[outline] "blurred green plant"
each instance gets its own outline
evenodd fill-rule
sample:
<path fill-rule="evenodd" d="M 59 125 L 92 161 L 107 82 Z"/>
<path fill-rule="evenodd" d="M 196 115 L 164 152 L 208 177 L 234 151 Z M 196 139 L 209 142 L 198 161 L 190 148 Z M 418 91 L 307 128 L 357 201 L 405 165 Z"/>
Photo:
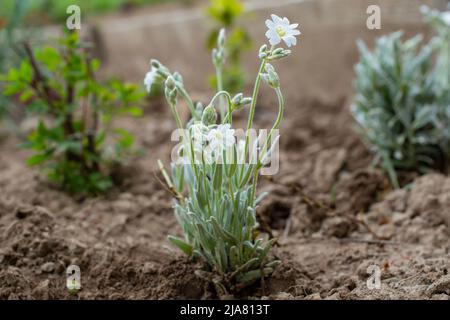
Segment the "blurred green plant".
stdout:
<path fill-rule="evenodd" d="M 78 5 L 81 9 L 83 15 L 93 15 L 107 12 L 116 11 L 133 7 L 156 4 L 176 0 L 34 0 L 28 2 L 27 18 L 34 24 L 44 24 L 62 22 L 66 21 L 67 15 L 66 11 L 68 6 L 73 5 Z M 0 17 L 9 16 L 16 4 L 22 2 L 27 2 L 24 0 L 2 0 Z"/>
<path fill-rule="evenodd" d="M 229 61 L 228 66 L 223 69 L 222 75 L 218 72 L 214 75 L 210 76 L 210 84 L 215 89 L 228 91 L 234 93 L 238 91 L 246 82 L 244 71 L 241 64 L 241 58 L 244 51 L 251 48 L 251 40 L 247 31 L 242 27 L 237 25 L 237 20 L 243 13 L 243 4 L 238 0 L 211 0 L 207 12 L 208 16 L 213 19 L 216 25 L 208 37 L 207 44 L 208 49 L 211 50 L 215 47 L 220 30 L 225 27 L 228 31 L 228 36 L 225 44 L 227 55 Z"/>
<path fill-rule="evenodd" d="M 23 50 L 18 45 L 19 42 L 24 41 L 30 36 L 26 30 L 21 29 L 24 15 L 26 13 L 28 1 L 24 0 L 22 1 L 16 1 L 14 6 L 11 9 L 9 16 L 0 17 L 0 74 L 6 72 L 9 68 L 17 65 L 20 61 L 24 54 Z M 14 102 L 3 93 L 4 89 L 0 83 L 0 117 L 4 116 L 9 111 L 11 114 L 16 106 Z"/>
<path fill-rule="evenodd" d="M 401 41 L 402 33 L 398 32 L 377 39 L 375 49 L 371 52 L 363 42 L 359 41 L 360 60 L 355 69 L 357 77 L 355 84 L 356 94 L 355 103 L 352 107 L 353 114 L 360 126 L 362 136 L 375 152 L 383 168 L 388 174 L 392 183 L 396 187 L 400 186 L 397 174 L 398 170 L 415 171 L 425 173 L 435 169 L 446 171 L 450 157 L 450 68 L 449 41 L 450 27 L 437 12 L 427 12 L 427 18 L 438 31 L 438 35 L 420 49 L 421 35 L 405 41 Z"/>
<path fill-rule="evenodd" d="M 27 111 L 39 115 L 39 125 L 29 136 L 24 146 L 33 150 L 34 154 L 26 162 L 31 166 L 38 165 L 42 167 L 50 180 L 57 183 L 67 192 L 85 195 L 94 195 L 105 191 L 113 185 L 111 175 L 113 167 L 124 162 L 131 153 L 134 137 L 124 129 L 111 129 L 111 122 L 114 117 L 120 115 L 141 116 L 140 100 L 146 95 L 137 86 L 116 80 L 111 80 L 105 84 L 99 83 L 95 77 L 95 72 L 99 67 L 99 61 L 89 58 L 88 47 L 79 41 L 77 33 L 71 33 L 58 41 L 58 46 L 32 49 L 27 43 L 25 46 L 26 58 L 21 62 L 20 67 L 11 69 L 2 78 L 5 83 L 5 94 L 14 96 L 26 107 Z"/>
<path fill-rule="evenodd" d="M 437 59 L 434 74 L 436 88 L 436 92 L 442 104 L 446 104 L 450 103 L 450 11 L 444 12 L 440 12 L 437 10 L 432 10 L 425 6 L 423 6 L 422 11 L 427 22 L 433 27 L 437 34 L 437 35 L 432 41 L 437 53 Z"/>

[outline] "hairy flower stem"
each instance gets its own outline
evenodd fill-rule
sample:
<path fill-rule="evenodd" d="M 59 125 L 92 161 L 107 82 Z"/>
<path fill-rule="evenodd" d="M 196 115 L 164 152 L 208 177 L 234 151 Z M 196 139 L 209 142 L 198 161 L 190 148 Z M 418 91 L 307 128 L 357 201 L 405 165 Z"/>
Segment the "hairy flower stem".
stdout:
<path fill-rule="evenodd" d="M 246 134 L 245 138 L 244 159 L 248 159 L 247 158 L 249 150 L 249 132 L 253 124 L 253 120 L 255 111 L 257 98 L 259 91 L 261 80 L 261 75 L 264 70 L 266 63 L 266 59 L 263 59 L 262 61 L 256 78 L 252 96 L 252 100 L 250 108 Z M 242 169 L 239 179 L 242 183 L 244 169 L 243 171 Z"/>
<path fill-rule="evenodd" d="M 224 123 L 232 123 L 232 118 L 231 114 L 233 110 L 232 109 L 232 99 L 229 93 L 226 91 L 220 90 L 222 91 L 217 92 L 211 100 L 209 105 L 214 105 L 215 101 L 219 98 L 219 105 L 221 109 L 221 122 Z M 222 113 L 223 103 L 223 96 L 225 96 L 227 105 L 228 112 L 227 112 L 226 116 L 222 116 L 223 112 Z"/>
<path fill-rule="evenodd" d="M 193 118 L 196 120 L 200 120 L 199 116 L 195 110 L 195 107 L 193 102 L 189 95 L 183 87 L 178 84 L 176 84 L 176 87 L 177 89 L 180 93 L 183 98 L 186 102 Z"/>
<path fill-rule="evenodd" d="M 278 115 L 275 122 L 268 135 L 262 149 L 261 150 L 261 154 L 263 158 L 270 142 L 272 138 L 273 132 L 279 128 L 281 121 L 283 117 L 285 104 L 283 95 L 280 88 L 276 88 L 275 90 L 277 95 L 279 107 Z M 257 183 L 259 170 L 262 166 L 261 159 L 258 159 L 258 163 L 254 174 L 253 180 L 252 199 L 255 199 L 256 193 Z"/>
<path fill-rule="evenodd" d="M 217 87 L 217 91 L 219 92 L 223 91 L 223 71 L 222 67 L 215 67 L 216 71 Z M 220 115 L 220 119 L 223 123 L 224 120 L 225 114 L 224 102 L 222 98 L 221 97 L 219 103 Z"/>

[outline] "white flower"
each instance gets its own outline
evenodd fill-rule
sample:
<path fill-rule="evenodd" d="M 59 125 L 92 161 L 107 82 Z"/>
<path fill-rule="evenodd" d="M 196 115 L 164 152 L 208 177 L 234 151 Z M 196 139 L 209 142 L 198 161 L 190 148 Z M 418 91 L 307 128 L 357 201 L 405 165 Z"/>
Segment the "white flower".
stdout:
<path fill-rule="evenodd" d="M 441 15 L 441 17 L 445 23 L 449 26 L 450 26 L 450 11 L 445 11 L 447 12 L 442 12 Z"/>
<path fill-rule="evenodd" d="M 217 128 L 213 129 L 208 133 L 207 138 L 212 149 L 216 149 L 219 148 L 222 150 L 223 148 L 227 148 L 233 146 L 235 142 L 235 138 L 234 134 L 235 130 L 230 128 L 230 124 L 222 124 L 224 125 L 219 125 Z"/>
<path fill-rule="evenodd" d="M 152 91 L 151 90 L 152 85 L 156 82 L 159 76 L 157 73 L 156 69 L 152 68 L 151 69 L 146 75 L 144 79 L 144 84 L 148 92 Z"/>
<path fill-rule="evenodd" d="M 194 148 L 201 149 L 206 141 L 205 133 L 207 132 L 208 128 L 201 122 L 197 122 L 190 127 L 190 136 L 193 142 Z"/>
<path fill-rule="evenodd" d="M 207 135 L 208 145 L 205 151 L 206 157 L 213 159 L 214 162 L 219 163 L 222 158 L 224 150 L 229 152 L 235 144 L 235 135 L 234 137 L 235 130 L 230 128 L 230 124 L 224 124 L 210 130 Z"/>
<path fill-rule="evenodd" d="M 289 21 L 285 16 L 283 19 L 274 14 L 271 15 L 272 20 L 266 20 L 266 25 L 269 29 L 265 34 L 269 41 L 271 45 L 277 45 L 283 40 L 286 44 L 289 47 L 297 43 L 296 35 L 300 35 L 302 33 L 296 29 L 299 25 L 296 23 L 291 25 Z"/>
<path fill-rule="evenodd" d="M 202 163 L 202 154 L 205 147 L 206 141 L 206 132 L 208 131 L 208 127 L 201 122 L 196 122 L 190 126 L 188 132 L 186 136 L 187 140 L 180 149 L 185 164 L 198 164 Z"/>

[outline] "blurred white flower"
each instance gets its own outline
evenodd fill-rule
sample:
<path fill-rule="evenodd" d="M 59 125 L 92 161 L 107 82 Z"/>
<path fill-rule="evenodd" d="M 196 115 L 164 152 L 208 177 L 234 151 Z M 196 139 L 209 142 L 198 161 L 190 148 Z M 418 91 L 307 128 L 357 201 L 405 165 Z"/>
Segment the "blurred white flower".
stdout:
<path fill-rule="evenodd" d="M 450 11 L 445 11 L 447 12 L 442 12 L 441 15 L 441 17 L 445 23 L 449 26 L 450 26 Z"/>
<path fill-rule="evenodd" d="M 153 84 L 154 84 L 158 77 L 158 76 L 157 72 L 155 68 L 151 68 L 151 69 L 145 76 L 144 80 L 144 84 L 148 92 L 150 92 Z"/>
<path fill-rule="evenodd" d="M 277 45 L 283 40 L 288 47 L 292 46 L 297 44 L 297 40 L 295 36 L 302 34 L 298 29 L 297 31 L 298 23 L 290 24 L 289 20 L 285 17 L 281 18 L 274 14 L 271 15 L 272 20 L 266 20 L 266 25 L 269 30 L 265 34 L 269 41 L 271 45 Z"/>
<path fill-rule="evenodd" d="M 207 135 L 207 139 L 209 143 L 210 148 L 220 152 L 224 149 L 231 147 L 235 144 L 235 135 L 234 137 L 235 130 L 230 128 L 230 124 L 224 124 L 217 127 L 211 130 Z"/>
<path fill-rule="evenodd" d="M 206 126 L 201 122 L 197 122 L 190 127 L 190 135 L 193 142 L 194 148 L 201 149 L 204 144 L 206 141 L 206 137 L 205 135 L 208 130 L 208 127 Z"/>

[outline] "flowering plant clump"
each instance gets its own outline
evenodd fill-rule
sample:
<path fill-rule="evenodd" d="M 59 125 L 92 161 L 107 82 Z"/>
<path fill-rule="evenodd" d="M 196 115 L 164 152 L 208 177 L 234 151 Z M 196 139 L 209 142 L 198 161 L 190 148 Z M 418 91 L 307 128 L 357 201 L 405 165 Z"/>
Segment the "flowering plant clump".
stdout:
<path fill-rule="evenodd" d="M 399 183 L 396 170 L 416 170 L 423 173 L 435 169 L 446 170 L 450 155 L 450 94 L 449 90 L 450 76 L 450 44 L 449 40 L 450 28 L 446 21 L 446 15 L 433 11 L 427 11 L 427 18 L 438 29 L 438 36 L 420 49 L 421 36 L 417 36 L 404 42 L 401 39 L 403 33 L 399 32 L 378 39 L 374 51 L 370 52 L 362 42 L 358 43 L 361 58 L 355 68 L 357 76 L 355 87 L 357 92 L 352 111 L 361 128 L 362 136 L 372 148 L 380 159 L 383 169 L 387 171 L 394 186 L 399 188 Z M 432 64 L 436 55 L 436 64 Z"/>
<path fill-rule="evenodd" d="M 95 72 L 99 66 L 99 61 L 90 58 L 85 44 L 79 41 L 77 33 L 71 33 L 59 41 L 58 48 L 50 47 L 32 49 L 29 45 L 25 46 L 26 57 L 18 68 L 13 68 L 2 78 L 5 82 L 5 94 L 17 96 L 28 112 L 39 115 L 39 125 L 29 136 L 25 146 L 33 150 L 34 154 L 27 161 L 29 165 L 39 165 L 43 167 L 50 180 L 56 182 L 66 191 L 83 195 L 89 195 L 101 193 L 113 185 L 111 170 L 115 165 L 124 161 L 128 155 L 134 139 L 132 135 L 125 130 L 111 127 L 111 122 L 114 117 L 120 115 L 139 116 L 142 111 L 139 105 L 141 100 L 145 95 L 138 86 L 115 80 L 102 84 L 95 79 Z"/>
<path fill-rule="evenodd" d="M 289 56 L 290 50 L 279 47 L 263 45 L 258 53 L 261 63 L 255 83 L 252 98 L 245 97 L 241 92 L 233 97 L 226 91 L 218 91 L 204 109 L 201 105 L 195 106 L 185 89 L 183 80 L 177 72 L 172 73 L 158 61 L 152 60 L 152 68 L 144 79 L 148 90 L 155 81 L 164 81 L 166 97 L 176 121 L 182 139 L 177 152 L 178 159 L 171 161 L 171 176 L 165 171 L 161 162 L 159 164 L 167 184 L 176 196 L 174 207 L 176 215 L 183 230 L 185 239 L 169 236 L 170 241 L 188 255 L 202 258 L 214 273 L 197 272 L 201 276 L 216 274 L 210 278 L 220 292 L 225 293 L 228 289 L 237 290 L 259 279 L 271 274 L 279 261 L 270 258 L 269 252 L 276 239 L 266 241 L 257 237 L 256 207 L 265 194 L 257 197 L 256 192 L 258 177 L 263 167 L 267 164 L 277 142 L 277 132 L 284 113 L 284 100 L 281 92 L 279 79 L 274 67 L 269 62 Z M 275 90 L 279 103 L 278 115 L 268 133 L 256 136 L 252 130 L 257 98 L 262 80 Z M 237 136 L 237 130 L 232 128 L 234 112 L 249 105 L 249 113 L 246 130 L 240 140 Z M 286 34 L 279 28 L 275 35 L 271 34 L 267 37 L 273 42 L 276 36 L 292 45 L 297 42 L 290 37 L 299 34 L 295 29 L 296 25 L 282 25 L 287 27 Z M 177 103 L 179 95 L 184 99 L 191 112 L 191 118 L 184 127 L 177 109 Z M 221 30 L 213 56 L 214 62 L 223 65 L 225 32 Z M 273 15 L 275 25 L 278 21 L 287 21 Z M 288 32 L 289 36 L 283 39 Z"/>

